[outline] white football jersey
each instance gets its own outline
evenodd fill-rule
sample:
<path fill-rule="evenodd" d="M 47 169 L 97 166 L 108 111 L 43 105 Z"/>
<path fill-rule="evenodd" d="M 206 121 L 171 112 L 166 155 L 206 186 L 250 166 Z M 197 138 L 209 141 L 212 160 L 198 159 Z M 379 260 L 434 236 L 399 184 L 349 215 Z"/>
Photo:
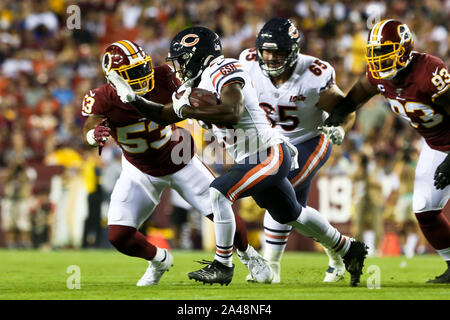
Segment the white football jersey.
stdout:
<path fill-rule="evenodd" d="M 219 99 L 222 88 L 229 84 L 237 82 L 242 83 L 243 87 L 242 91 L 244 96 L 245 105 L 245 109 L 242 117 L 238 124 L 232 126 L 231 130 L 213 125 L 213 131 L 214 135 L 224 142 L 226 151 L 238 162 L 252 154 L 265 150 L 270 147 L 283 142 L 283 137 L 278 134 L 271 127 L 263 111 L 260 107 L 256 91 L 252 82 L 248 74 L 238 60 L 221 56 L 212 61 L 210 65 L 203 71 L 198 88 L 204 89 L 215 93 Z"/>
<path fill-rule="evenodd" d="M 333 67 L 328 63 L 312 56 L 302 54 L 298 54 L 298 59 L 293 73 L 289 80 L 278 87 L 274 86 L 269 77 L 265 76 L 256 58 L 256 49 L 245 49 L 240 55 L 240 61 L 249 74 L 255 86 L 258 95 L 259 105 L 266 113 L 267 118 L 272 126 L 280 133 L 289 138 L 292 144 L 297 144 L 318 136 L 321 132 L 316 128 L 323 125 L 323 121 L 327 118 L 328 114 L 324 111 L 316 107 L 320 93 L 330 88 L 335 82 L 335 72 Z"/>

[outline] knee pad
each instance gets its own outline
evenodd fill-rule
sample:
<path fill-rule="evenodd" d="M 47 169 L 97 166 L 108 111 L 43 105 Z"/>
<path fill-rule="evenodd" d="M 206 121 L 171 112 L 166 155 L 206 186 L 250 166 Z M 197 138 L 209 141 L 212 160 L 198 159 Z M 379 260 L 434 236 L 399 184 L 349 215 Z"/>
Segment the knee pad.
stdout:
<path fill-rule="evenodd" d="M 210 194 L 210 198 L 214 215 L 214 223 L 226 222 L 234 220 L 234 213 L 231 206 L 232 202 L 224 196 L 221 192 L 211 186 L 209 190 Z"/>

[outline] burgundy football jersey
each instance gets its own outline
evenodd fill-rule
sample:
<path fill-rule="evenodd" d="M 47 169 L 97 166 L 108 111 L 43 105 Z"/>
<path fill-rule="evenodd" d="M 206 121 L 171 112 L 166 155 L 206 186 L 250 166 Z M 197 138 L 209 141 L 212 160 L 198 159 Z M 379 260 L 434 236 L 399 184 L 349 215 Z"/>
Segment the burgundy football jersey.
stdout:
<path fill-rule="evenodd" d="M 433 149 L 443 151 L 450 151 L 450 125 L 449 116 L 443 108 L 434 103 L 435 98 L 445 92 L 450 87 L 450 74 L 446 66 L 442 60 L 436 57 L 425 53 L 413 52 L 413 56 L 410 68 L 406 77 L 399 86 L 392 81 L 380 79 L 381 80 L 374 79 L 368 71 L 367 78 L 370 83 L 378 88 L 379 92 L 387 98 L 392 110 L 410 123 L 425 139 L 429 146 Z"/>
<path fill-rule="evenodd" d="M 82 113 L 85 117 L 94 114 L 106 117 L 111 131 L 111 135 L 121 148 L 126 159 L 140 170 L 152 176 L 164 176 L 175 172 L 186 166 L 186 161 L 179 161 L 184 155 L 178 150 L 186 150 L 180 146 L 175 154 L 177 159 L 172 159 L 172 150 L 180 143 L 188 143 L 185 148 L 189 147 L 191 152 L 189 159 L 193 156 L 195 147 L 191 134 L 184 129 L 173 125 L 162 126 L 144 117 L 137 112 L 132 105 L 122 103 L 115 90 L 109 83 L 92 90 L 83 98 Z M 155 67 L 155 86 L 153 90 L 146 94 L 145 98 L 157 103 L 166 104 L 172 102 L 172 93 L 176 91 L 180 83 L 168 65 Z"/>

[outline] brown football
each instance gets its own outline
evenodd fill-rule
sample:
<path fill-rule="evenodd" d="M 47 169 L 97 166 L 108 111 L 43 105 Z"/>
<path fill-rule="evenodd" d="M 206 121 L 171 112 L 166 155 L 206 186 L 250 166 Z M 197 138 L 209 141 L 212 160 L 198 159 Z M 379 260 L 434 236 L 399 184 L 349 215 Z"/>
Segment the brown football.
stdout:
<path fill-rule="evenodd" d="M 209 105 L 216 105 L 218 102 L 215 94 L 207 90 L 198 88 L 193 88 L 189 97 L 189 101 L 191 105 L 195 107 L 199 107 Z M 181 91 L 176 94 L 176 98 L 180 98 L 184 92 L 185 91 Z"/>

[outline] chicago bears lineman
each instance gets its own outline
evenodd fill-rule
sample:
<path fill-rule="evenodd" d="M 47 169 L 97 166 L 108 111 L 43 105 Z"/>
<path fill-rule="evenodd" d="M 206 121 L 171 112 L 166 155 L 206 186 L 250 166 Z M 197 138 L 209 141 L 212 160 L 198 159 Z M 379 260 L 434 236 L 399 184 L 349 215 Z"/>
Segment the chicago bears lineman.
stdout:
<path fill-rule="evenodd" d="M 381 21 L 374 26 L 369 33 L 366 49 L 367 72 L 365 77 L 358 81 L 325 122 L 327 128 L 335 128 L 341 125 L 347 115 L 363 105 L 374 95 L 381 94 L 387 98 L 392 111 L 410 123 L 423 137 L 423 147 L 416 167 L 413 198 L 413 210 L 425 237 L 447 263 L 447 270 L 428 283 L 450 283 L 450 226 L 442 211 L 450 196 L 450 89 L 450 74 L 447 67 L 442 60 L 429 54 L 413 51 L 413 36 L 407 25 L 399 21 L 390 19 Z"/>
<path fill-rule="evenodd" d="M 323 124 L 323 120 L 336 104 L 344 95 L 335 82 L 335 75 L 334 68 L 328 63 L 317 58 L 299 53 L 300 33 L 290 20 L 282 18 L 273 18 L 264 25 L 257 35 L 255 48 L 247 49 L 242 52 L 239 59 L 252 78 L 258 95 L 259 105 L 265 112 L 271 126 L 277 131 L 290 139 L 298 151 L 299 168 L 290 172 L 288 178 L 295 190 L 297 200 L 304 208 L 307 204 L 307 199 L 312 179 L 316 173 L 329 157 L 332 147 L 325 134 L 316 128 Z M 275 274 L 273 283 L 280 283 L 280 262 L 292 226 L 279 224 L 266 210 L 264 221 L 265 240 L 264 258 L 268 260 Z M 345 267 L 341 257 L 331 250 L 324 248 L 330 258 L 329 266 L 325 275 L 324 282 L 334 282 L 343 279 L 345 271 Z M 341 129 L 328 132 L 330 140 L 339 145 L 345 133 Z M 350 130 L 354 122 L 354 114 L 350 114 L 344 126 L 346 131 Z"/>
<path fill-rule="evenodd" d="M 172 39 L 168 60 L 174 63 L 175 71 L 180 73 L 186 89 L 181 97 L 173 96 L 173 110 L 179 117 L 192 118 L 213 124 L 212 129 L 214 135 L 224 142 L 226 150 L 233 156 L 235 163 L 228 172 L 214 180 L 210 186 L 210 195 L 214 216 L 216 243 L 216 257 L 203 268 L 188 274 L 189 278 L 208 283 L 216 283 L 227 284 L 232 280 L 234 267 L 232 263 L 232 241 L 235 228 L 235 218 L 230 205 L 237 199 L 251 195 L 260 207 L 266 208 L 277 222 L 290 224 L 303 234 L 315 239 L 344 258 L 345 266 L 351 274 L 351 285 L 355 286 L 359 281 L 367 251 L 364 244 L 342 235 L 312 208 L 301 206 L 297 201 L 294 190 L 287 177 L 291 167 L 291 160 L 295 165 L 297 158 L 297 150 L 289 143 L 287 138 L 272 129 L 264 113 L 259 106 L 257 94 L 250 77 L 237 59 L 223 58 L 220 40 L 216 33 L 204 27 L 191 27 L 180 32 Z M 197 108 L 190 106 L 188 98 L 192 87 L 198 87 L 215 93 L 220 100 L 219 104 Z M 239 255 L 244 264 L 246 259 L 238 249 Z M 273 275 L 264 282 L 272 282 Z"/>
<path fill-rule="evenodd" d="M 137 285 L 142 286 L 156 285 L 165 271 L 173 264 L 173 256 L 168 250 L 159 248 L 148 242 L 144 236 L 137 229 L 151 214 L 158 203 L 163 189 L 167 187 L 173 188 L 189 203 L 200 212 L 212 220 L 213 216 L 209 198 L 209 184 L 214 180 L 214 176 L 207 166 L 194 154 L 192 138 L 189 133 L 173 125 L 167 125 L 165 116 L 150 113 L 122 101 L 115 90 L 114 83 L 127 85 L 130 91 L 129 95 L 143 99 L 147 98 L 153 100 L 155 105 L 171 102 L 171 97 L 180 83 L 168 65 L 164 65 L 153 68 L 151 57 L 140 47 L 133 42 L 126 40 L 122 40 L 113 43 L 106 48 L 102 60 L 102 66 L 109 83 L 90 91 L 83 99 L 82 114 L 87 117 L 84 126 L 85 141 L 92 146 L 102 147 L 110 134 L 122 150 L 122 173 L 113 190 L 108 214 L 109 240 L 119 251 L 127 255 L 143 258 L 149 261 L 149 266 Z M 245 224 L 239 217 L 236 221 L 237 230 L 234 242 L 236 247 L 248 253 L 248 259 L 262 260 L 258 253 L 248 244 Z M 182 143 L 192 146 L 188 163 L 174 163 L 171 156 L 172 150 Z M 170 122 L 176 122 L 181 119 L 171 116 Z"/>

